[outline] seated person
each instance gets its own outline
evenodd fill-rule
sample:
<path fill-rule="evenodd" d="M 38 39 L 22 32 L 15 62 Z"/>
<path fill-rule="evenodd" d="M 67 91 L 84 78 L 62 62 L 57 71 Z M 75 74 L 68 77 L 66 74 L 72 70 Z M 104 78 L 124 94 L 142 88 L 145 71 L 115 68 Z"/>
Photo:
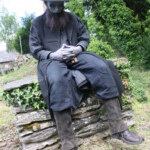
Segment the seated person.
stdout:
<path fill-rule="evenodd" d="M 72 70 L 76 70 L 83 74 L 98 97 L 104 101 L 104 105 L 106 109 L 110 129 L 113 136 L 129 144 L 138 144 L 142 143 L 143 139 L 137 135 L 130 132 L 126 124 L 122 120 L 121 115 L 121 111 L 119 101 L 119 97 L 122 92 L 122 85 L 121 81 L 112 64 L 111 64 L 102 58 L 94 54 L 95 53 L 87 52 L 86 50 L 89 43 L 89 35 L 87 30 L 83 24 L 78 17 L 73 14 L 69 12 L 64 11 L 64 2 L 67 0 L 44 0 L 47 7 L 47 9 L 44 14 L 34 19 L 31 26 L 29 42 L 30 47 L 33 57 L 38 60 L 38 78 L 43 96 L 45 99 L 48 108 L 53 115 L 56 123 L 58 134 L 61 140 L 62 150 L 74 150 L 78 149 L 78 145 L 76 140 L 72 126 L 71 114 L 71 110 L 75 110 L 80 104 L 83 97 L 84 93 L 77 85 L 74 79 Z"/>

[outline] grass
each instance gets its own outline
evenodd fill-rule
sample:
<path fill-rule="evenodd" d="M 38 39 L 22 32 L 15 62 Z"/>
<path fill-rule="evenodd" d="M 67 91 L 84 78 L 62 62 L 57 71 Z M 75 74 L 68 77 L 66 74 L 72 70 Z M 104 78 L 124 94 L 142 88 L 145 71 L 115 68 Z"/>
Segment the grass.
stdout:
<path fill-rule="evenodd" d="M 2 102 L 0 102 L 0 128 L 4 128 L 2 127 L 7 128 L 9 127 L 9 123 L 13 121 L 14 121 L 14 114 L 12 112 L 12 108 L 7 106 Z"/>
<path fill-rule="evenodd" d="M 17 70 L 13 72 L 9 72 L 8 74 L 1 76 L 0 77 L 0 93 L 3 89 L 3 85 L 8 82 L 16 80 L 18 80 L 27 76 L 32 76 L 36 75 L 37 71 L 35 70 L 37 70 L 36 66 L 36 62 L 35 59 L 31 58 L 33 59 L 31 59 L 22 66 Z"/>
<path fill-rule="evenodd" d="M 132 68 L 132 70 L 130 74 L 131 74 L 134 84 L 138 87 L 139 87 L 141 86 L 147 90 L 145 91 L 149 93 L 147 93 L 148 95 L 146 96 L 150 96 L 150 71 L 145 71 L 141 69 L 140 70 Z"/>
<path fill-rule="evenodd" d="M 20 79 L 26 76 L 28 76 L 35 75 L 36 73 L 36 69 L 37 71 L 36 66 L 36 61 L 33 59 L 31 59 L 27 62 L 17 70 L 13 72 L 11 72 L 3 76 L 0 76 L 0 81 L 2 81 L 4 83 L 10 82 L 11 81 Z"/>
<path fill-rule="evenodd" d="M 135 120 L 137 124 L 136 126 L 139 134 L 144 136 L 145 140 L 145 141 L 141 146 L 140 144 L 139 149 L 150 150 L 150 71 L 136 70 L 132 70 L 132 73 L 131 73 L 133 80 L 136 85 L 137 89 L 140 85 L 141 86 L 144 88 L 147 99 L 148 98 L 146 102 L 144 102 L 140 103 L 135 100 L 133 102 L 133 106 L 135 114 Z"/>

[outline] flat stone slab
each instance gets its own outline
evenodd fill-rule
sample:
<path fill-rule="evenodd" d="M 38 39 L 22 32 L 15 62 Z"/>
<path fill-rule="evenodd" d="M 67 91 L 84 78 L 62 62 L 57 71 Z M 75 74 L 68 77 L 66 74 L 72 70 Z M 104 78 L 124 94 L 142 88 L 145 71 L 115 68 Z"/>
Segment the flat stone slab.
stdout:
<path fill-rule="evenodd" d="M 116 63 L 123 62 L 125 63 L 128 62 L 128 59 L 124 57 L 119 58 L 111 59 L 111 60 L 113 63 L 118 62 Z"/>
<path fill-rule="evenodd" d="M 43 110 L 39 110 L 39 111 L 30 112 L 28 113 L 18 114 L 16 117 L 16 125 L 18 126 L 27 125 L 31 123 L 38 121 L 36 120 L 40 121 L 44 121 L 51 120 L 51 118 L 49 114 L 49 111 L 48 110 L 44 111 Z"/>
<path fill-rule="evenodd" d="M 23 144 L 23 150 L 41 150 L 46 146 L 52 146 L 50 150 L 54 150 L 55 148 L 52 147 L 54 146 L 55 147 L 57 146 L 53 144 L 58 143 L 59 140 L 58 137 L 53 137 L 55 138 L 45 140 L 45 141 L 33 143 L 25 144 Z"/>
<path fill-rule="evenodd" d="M 34 132 L 34 133 L 27 136 L 21 137 L 20 138 L 20 142 L 25 143 L 23 144 L 33 143 L 45 141 L 49 139 L 53 139 L 52 136 L 57 135 L 56 127 L 51 127 L 53 128 L 48 128 L 44 130 L 42 130 L 38 132 Z"/>
<path fill-rule="evenodd" d="M 38 82 L 37 77 L 28 77 L 18 80 L 7 83 L 4 87 L 4 91 L 9 91 L 14 89 L 23 87 L 33 83 L 37 83 Z"/>

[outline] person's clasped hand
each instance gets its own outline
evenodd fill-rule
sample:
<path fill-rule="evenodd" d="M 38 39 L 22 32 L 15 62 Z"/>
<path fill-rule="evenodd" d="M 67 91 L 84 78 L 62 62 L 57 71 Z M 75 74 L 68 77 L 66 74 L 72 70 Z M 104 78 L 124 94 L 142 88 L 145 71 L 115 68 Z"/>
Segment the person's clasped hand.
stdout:
<path fill-rule="evenodd" d="M 82 50 L 81 46 L 74 46 L 63 44 L 61 48 L 57 50 L 57 51 L 50 54 L 50 58 L 53 59 L 62 61 L 63 60 L 68 60 L 72 58 L 82 52 Z"/>
<path fill-rule="evenodd" d="M 66 50 L 70 52 L 76 56 L 77 55 L 82 52 L 82 47 L 80 46 L 78 46 L 66 45 Z"/>
<path fill-rule="evenodd" d="M 64 60 L 70 59 L 76 55 L 74 54 L 70 51 L 66 49 L 68 49 L 68 45 L 64 44 L 63 44 L 61 48 L 56 51 L 57 52 L 50 53 L 50 58 L 53 59 L 61 61 Z"/>

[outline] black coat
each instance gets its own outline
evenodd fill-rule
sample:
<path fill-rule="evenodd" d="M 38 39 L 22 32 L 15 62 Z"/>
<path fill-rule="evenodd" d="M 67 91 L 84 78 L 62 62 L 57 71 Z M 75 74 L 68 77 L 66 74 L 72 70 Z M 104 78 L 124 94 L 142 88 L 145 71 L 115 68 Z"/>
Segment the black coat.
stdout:
<path fill-rule="evenodd" d="M 32 53 L 34 58 L 38 59 L 39 61 L 44 60 L 46 60 L 49 53 L 58 50 L 60 47 L 61 42 L 60 41 L 60 29 L 55 30 L 51 31 L 49 27 L 46 24 L 46 16 L 47 10 L 43 15 L 36 18 L 32 23 L 30 33 L 29 41 L 30 49 Z M 67 13 L 69 17 L 69 23 L 66 28 L 67 38 L 68 36 L 68 41 L 69 45 L 73 45 L 74 46 L 78 45 L 82 46 L 83 49 L 86 50 L 89 42 L 89 35 L 87 30 L 77 17 L 71 13 L 67 12 Z"/>
<path fill-rule="evenodd" d="M 30 49 L 32 53 L 33 57 L 39 60 L 38 67 L 38 78 L 42 94 L 46 102 L 48 108 L 50 109 L 49 102 L 49 87 L 46 74 L 47 67 L 51 61 L 51 60 L 47 58 L 50 52 L 54 52 L 60 48 L 60 30 L 51 31 L 49 27 L 46 24 L 46 11 L 44 14 L 36 18 L 32 23 L 30 33 L 29 41 Z M 87 30 L 82 23 L 78 18 L 78 17 L 71 13 L 67 12 L 70 21 L 66 28 L 66 31 L 68 39 L 69 44 L 74 46 L 78 45 L 82 46 L 83 50 L 86 51 L 89 41 L 89 35 Z M 123 88 L 122 84 L 118 75 L 111 62 L 106 62 L 111 70 L 117 85 L 118 85 L 119 93 L 123 93 Z M 94 55 L 97 57 L 99 56 Z M 102 59 L 101 57 L 98 58 Z"/>
<path fill-rule="evenodd" d="M 46 74 L 47 67 L 51 60 L 47 58 L 50 52 L 53 52 L 59 49 L 60 47 L 60 29 L 59 29 L 52 31 L 50 29 L 46 24 L 46 16 L 47 10 L 44 14 L 34 19 L 31 26 L 30 30 L 29 43 L 30 49 L 32 54 L 35 59 L 39 60 L 37 69 L 38 71 L 38 79 L 40 86 L 41 91 L 44 99 L 46 103 L 48 108 L 50 109 L 49 104 L 49 87 Z M 80 21 L 78 17 L 73 14 L 69 12 L 67 12 L 67 13 L 69 17 L 69 23 L 66 28 L 66 30 L 68 41 L 69 44 L 74 46 L 78 45 L 82 46 L 82 47 L 85 52 L 89 43 L 89 36 L 88 31 L 84 26 L 82 22 Z"/>

